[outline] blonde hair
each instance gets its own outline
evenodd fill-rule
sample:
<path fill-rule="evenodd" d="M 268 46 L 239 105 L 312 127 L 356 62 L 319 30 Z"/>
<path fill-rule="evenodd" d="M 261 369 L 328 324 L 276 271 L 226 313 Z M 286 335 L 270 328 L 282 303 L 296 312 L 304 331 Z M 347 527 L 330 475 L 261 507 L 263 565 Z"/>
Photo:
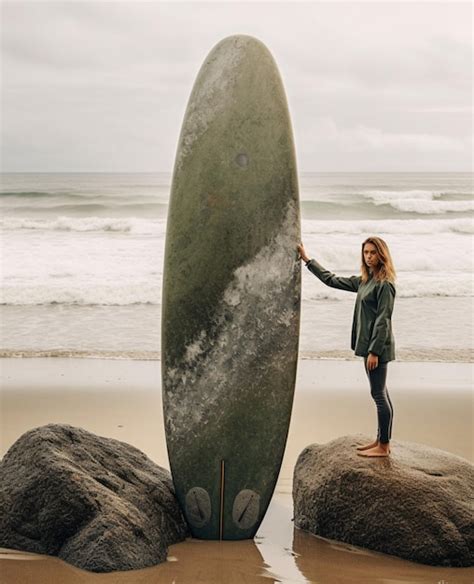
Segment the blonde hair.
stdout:
<path fill-rule="evenodd" d="M 362 244 L 361 249 L 361 276 L 362 282 L 366 282 L 369 278 L 369 271 L 364 260 L 364 248 L 365 244 L 370 243 L 375 246 L 377 252 L 379 263 L 378 271 L 374 271 L 374 279 L 381 281 L 386 280 L 394 283 L 396 278 L 396 273 L 388 246 L 385 241 L 378 237 L 372 236 L 366 239 Z"/>

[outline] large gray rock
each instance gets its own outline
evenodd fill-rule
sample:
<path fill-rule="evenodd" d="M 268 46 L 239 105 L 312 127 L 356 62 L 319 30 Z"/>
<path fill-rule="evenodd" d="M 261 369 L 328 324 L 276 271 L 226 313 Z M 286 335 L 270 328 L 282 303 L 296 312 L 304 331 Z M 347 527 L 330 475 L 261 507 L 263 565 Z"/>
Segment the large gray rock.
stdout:
<path fill-rule="evenodd" d="M 43 554 L 54 555 L 83 569 L 98 572 L 138 569 L 154 565 L 166 559 L 167 546 L 183 540 L 187 534 L 187 527 L 176 499 L 170 473 L 152 462 L 145 454 L 124 442 L 95 435 L 83 429 L 66 425 L 51 424 L 28 431 L 22 435 L 8 451 L 0 464 L 0 546 Z"/>
<path fill-rule="evenodd" d="M 343 436 L 322 445 L 314 444 L 305 448 L 299 457 L 295 468 L 293 492 L 295 526 L 320 536 L 394 555 L 423 564 L 464 567 L 474 565 L 474 523 L 472 502 L 474 494 L 474 466 L 466 460 L 447 452 L 419 444 L 401 441 L 392 441 L 390 458 L 370 458 L 358 456 L 356 446 L 371 441 L 366 435 Z"/>

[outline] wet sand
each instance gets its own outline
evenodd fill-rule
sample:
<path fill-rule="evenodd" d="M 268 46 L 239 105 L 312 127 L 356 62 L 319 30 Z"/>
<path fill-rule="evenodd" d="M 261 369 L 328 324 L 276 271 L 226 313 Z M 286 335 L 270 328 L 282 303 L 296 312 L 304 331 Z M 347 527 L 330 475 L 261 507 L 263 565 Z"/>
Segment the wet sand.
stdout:
<path fill-rule="evenodd" d="M 0 574 L 2 584 L 93 584 L 100 581 L 132 584 L 145 582 L 205 584 L 264 583 L 272 582 L 291 583 L 346 584 L 399 583 L 461 584 L 474 582 L 474 569 L 429 567 L 314 536 L 292 528 L 291 476 L 296 459 L 303 448 L 313 442 L 324 442 L 345 434 L 361 433 L 371 440 L 376 429 L 376 410 L 370 395 L 362 361 L 301 360 L 298 367 L 297 388 L 286 452 L 275 496 L 255 540 L 242 542 L 209 542 L 190 540 L 170 547 L 168 562 L 145 570 L 107 574 L 94 574 L 82 571 L 55 558 L 7 550 L 0 552 Z M 95 433 L 125 441 L 141 449 L 158 464 L 168 467 L 161 406 L 160 361 L 43 358 L 39 359 L 5 359 L 1 361 L 0 447 L 2 456 L 17 438 L 28 429 L 52 422 L 76 425 Z M 394 409 L 392 440 L 409 440 L 444 449 L 472 461 L 473 404 L 472 399 L 472 365 L 467 363 L 395 362 L 390 364 L 387 383 Z"/>

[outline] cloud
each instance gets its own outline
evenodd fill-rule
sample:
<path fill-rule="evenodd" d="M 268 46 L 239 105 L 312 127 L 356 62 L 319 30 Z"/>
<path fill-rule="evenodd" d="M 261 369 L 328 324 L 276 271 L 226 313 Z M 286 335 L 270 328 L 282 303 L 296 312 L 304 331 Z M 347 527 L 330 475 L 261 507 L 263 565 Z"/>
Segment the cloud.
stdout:
<path fill-rule="evenodd" d="M 5 170 L 171 170 L 186 103 L 199 68 L 211 48 L 223 37 L 237 33 L 251 34 L 263 40 L 273 53 L 285 82 L 302 169 L 374 169 L 393 168 L 395 152 L 402 169 L 468 168 L 472 145 L 468 136 L 472 97 L 470 4 L 466 3 L 308 2 L 195 3 L 151 2 L 25 2 L 17 0 L 2 3 L 2 130 L 3 166 Z"/>
<path fill-rule="evenodd" d="M 379 128 L 360 125 L 342 129 L 330 118 L 318 118 L 314 126 L 314 143 L 325 144 L 331 144 L 342 152 L 371 152 L 383 150 L 387 152 L 403 151 L 409 154 L 419 152 L 429 153 L 436 152 L 462 152 L 465 148 L 464 140 L 433 134 L 401 133 L 390 133 Z"/>

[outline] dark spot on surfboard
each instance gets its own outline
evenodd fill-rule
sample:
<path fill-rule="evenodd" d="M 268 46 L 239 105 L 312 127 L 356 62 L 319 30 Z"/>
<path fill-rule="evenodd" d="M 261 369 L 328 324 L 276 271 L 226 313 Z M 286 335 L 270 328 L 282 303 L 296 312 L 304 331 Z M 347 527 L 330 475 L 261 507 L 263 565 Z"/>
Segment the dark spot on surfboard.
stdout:
<path fill-rule="evenodd" d="M 235 160 L 238 165 L 242 168 L 243 168 L 247 167 L 249 163 L 249 159 L 246 153 L 240 153 L 236 156 Z"/>

